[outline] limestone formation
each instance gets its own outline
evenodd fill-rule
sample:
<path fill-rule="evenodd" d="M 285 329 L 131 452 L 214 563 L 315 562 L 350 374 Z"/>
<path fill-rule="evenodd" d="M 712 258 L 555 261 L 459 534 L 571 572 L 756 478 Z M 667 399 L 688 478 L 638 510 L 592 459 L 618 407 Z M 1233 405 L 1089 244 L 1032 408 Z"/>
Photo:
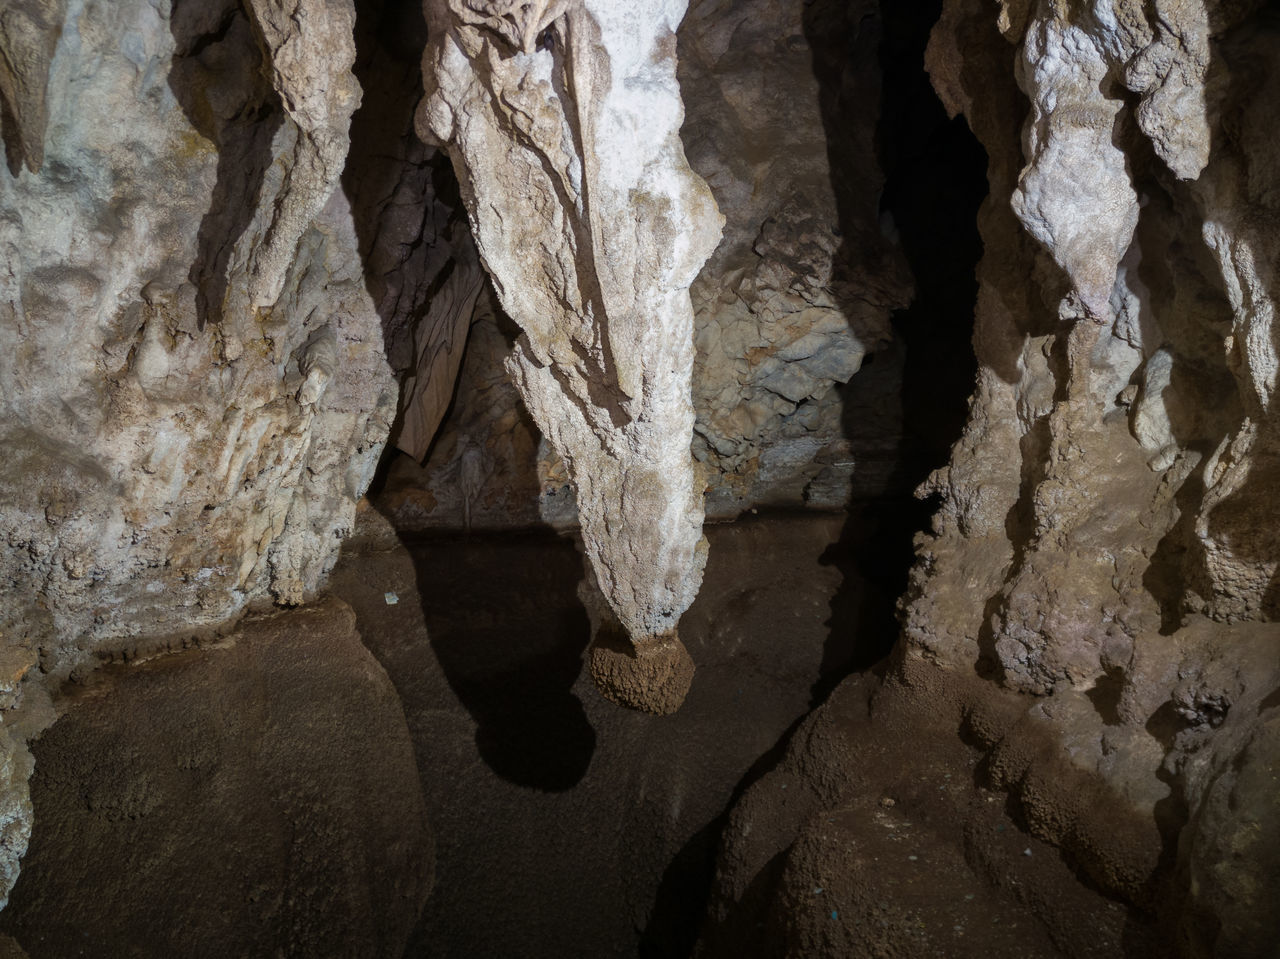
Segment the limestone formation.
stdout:
<path fill-rule="evenodd" d="M 5 725 L 15 750 L 5 764 L 3 868 L 7 890 L 24 843 L 26 755 L 19 743 L 49 720 L 45 690 L 105 659 L 182 643 L 221 627 L 253 604 L 297 604 L 317 593 L 369 483 L 394 411 L 393 381 L 383 354 L 380 322 L 364 283 L 351 209 L 336 183 L 347 151 L 345 131 L 360 94 L 351 73 L 353 5 L 347 0 L 302 0 L 291 5 L 183 0 L 171 5 L 134 0 L 69 0 L 64 4 L 9 3 L 0 19 L 6 62 L 17 78 L 3 80 L 5 137 L 20 144 L 29 169 L 0 173 L 0 434 L 6 454 L 0 472 L 0 576 L 6 584 L 0 612 L 6 667 Z"/>
<path fill-rule="evenodd" d="M 0 133 L 4 140 L 10 172 L 16 175 L 23 164 L 32 172 L 38 172 L 44 159 L 44 140 L 49 117 L 48 94 L 49 69 L 66 14 L 67 0 L 20 0 L 6 4 L 0 15 L 0 101 L 3 105 Z"/>
<path fill-rule="evenodd" d="M 526 4 L 439 1 L 426 4 L 431 41 L 424 61 L 425 93 L 418 128 L 446 145 L 454 160 L 478 248 L 505 310 L 523 329 L 507 368 L 540 429 L 564 460 L 574 484 L 586 555 L 613 615 L 636 646 L 680 650 L 675 627 L 697 592 L 706 553 L 701 534 L 703 509 L 689 448 L 693 416 L 690 400 L 693 336 L 688 287 L 718 239 L 721 220 L 705 184 L 689 170 L 679 138 L 682 109 L 675 74 L 674 33 L 685 6 L 672 0 L 621 5 L 592 1 Z M 670 709 L 670 698 L 656 688 L 647 707 Z"/>
<path fill-rule="evenodd" d="M 881 75 L 875 50 L 880 40 L 880 14 L 876 2 L 742 0 L 728 5 L 707 0 L 693 4 L 680 34 L 681 79 L 690 118 L 684 132 L 692 166 L 706 178 L 727 221 L 726 236 L 693 286 L 698 352 L 695 369 L 696 453 L 710 477 L 709 512 L 728 517 L 755 503 L 844 507 L 853 475 L 862 468 L 849 448 L 862 424 L 848 422 L 836 387 L 858 374 L 865 356 L 882 350 L 891 342 L 890 313 L 909 303 L 912 285 L 888 222 L 882 222 L 879 207 L 883 179 L 876 151 Z"/>
<path fill-rule="evenodd" d="M 890 224 L 879 213 L 880 170 L 874 141 L 880 98 L 879 17 L 874 4 L 792 0 L 735 0 L 731 3 L 693 2 L 677 33 L 678 74 L 687 117 L 680 131 L 692 169 L 706 179 L 726 220 L 724 238 L 689 290 L 694 308 L 693 449 L 707 493 L 707 516 L 724 520 L 757 505 L 841 507 L 853 491 L 872 496 L 885 488 L 880 465 L 853 452 L 891 424 L 851 419 L 837 387 L 857 375 L 866 354 L 885 352 L 881 365 L 893 364 L 889 315 L 909 301 L 910 284 Z M 403 457 L 392 464 L 388 494 L 381 503 L 404 529 L 460 525 L 463 509 L 456 480 L 464 448 L 482 444 L 490 468 L 472 518 L 490 529 L 540 523 L 571 527 L 578 519 L 563 462 L 530 421 L 502 366 L 511 349 L 507 317 L 481 300 L 474 315 L 451 414 L 422 468 Z"/>
<path fill-rule="evenodd" d="M 291 143 L 292 150 L 272 150 L 286 173 L 261 239 L 251 249 L 247 266 L 249 307 L 257 309 L 273 306 L 280 296 L 300 238 L 333 193 L 347 157 L 351 114 L 359 103 L 360 89 L 350 71 L 355 60 L 354 31 L 355 11 L 351 0 L 250 0 L 246 5 L 271 74 L 272 86 L 290 122 L 282 127 Z"/>
<path fill-rule="evenodd" d="M 984 241 L 974 343 L 981 371 L 965 434 L 923 492 L 942 496 L 932 535 L 922 540 L 906 611 L 907 658 L 980 673 L 1017 690 L 1043 696 L 1076 765 L 1094 770 L 1118 798 L 1157 817 L 1170 802 L 1189 809 L 1194 827 L 1180 847 L 1181 881 L 1169 900 L 1185 894 L 1223 929 L 1187 946 L 1189 955 L 1229 954 L 1233 943 L 1262 941 L 1233 909 L 1242 886 L 1230 875 L 1227 833 L 1260 828 L 1268 806 L 1252 777 L 1221 772 L 1237 756 L 1265 763 L 1274 738 L 1264 711 L 1232 706 L 1268 694 L 1276 683 L 1269 668 L 1242 668 L 1257 653 L 1224 624 L 1274 619 L 1278 558 L 1275 485 L 1274 346 L 1280 149 L 1259 131 L 1275 127 L 1280 35 L 1262 3 L 1003 3 L 998 16 L 983 3 L 949 0 L 929 46 L 928 69 L 949 112 L 963 114 L 988 151 L 991 194 L 979 218 Z M 1220 635 L 1237 643 L 1229 683 L 1198 686 Z M 1262 834 L 1240 881 L 1271 889 L 1253 870 L 1270 861 L 1275 838 Z M 1236 731 L 1214 733 L 1229 711 Z M 1242 806 L 1225 811 L 1224 789 Z"/>

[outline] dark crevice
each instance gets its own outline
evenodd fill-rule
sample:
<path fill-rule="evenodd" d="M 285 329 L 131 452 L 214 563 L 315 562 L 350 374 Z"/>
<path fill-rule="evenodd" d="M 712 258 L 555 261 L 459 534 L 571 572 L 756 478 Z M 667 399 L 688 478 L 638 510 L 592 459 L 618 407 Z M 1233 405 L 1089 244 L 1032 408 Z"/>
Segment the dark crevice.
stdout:
<path fill-rule="evenodd" d="M 823 558 L 843 571 L 846 585 L 832 602 L 832 633 L 824 663 L 825 678 L 814 687 L 815 702 L 821 702 L 846 672 L 869 667 L 888 654 L 898 638 L 896 603 L 906 590 L 916 534 L 927 527 L 936 505 L 912 495 L 931 471 L 943 465 L 963 427 L 976 373 L 971 341 L 976 291 L 975 268 L 983 250 L 976 226 L 977 211 L 987 192 L 985 152 L 961 119 L 948 119 L 923 67 L 923 54 L 941 3 L 922 9 L 884 0 L 877 17 L 865 16 L 851 30 L 848 52 L 825 63 L 817 55 L 815 71 L 824 88 L 823 105 L 842 216 L 841 229 L 846 247 L 857 242 L 849 205 L 868 202 L 864 186 L 842 175 L 848 164 L 847 123 L 840 114 L 858 103 L 845 89 L 848 79 L 835 65 L 866 54 L 867 37 L 879 37 L 877 68 L 882 71 L 876 150 L 885 178 L 878 202 L 882 228 L 898 241 L 916 282 L 913 304 L 893 314 L 894 345 L 884 352 L 885 369 L 865 369 L 841 389 L 844 426 L 855 459 L 854 498 L 843 534 Z M 838 6 L 818 1 L 807 7 L 806 29 L 815 48 L 832 47 Z M 871 418 L 884 416 L 887 395 L 898 421 L 892 446 L 865 428 Z M 876 488 L 859 488 L 859 473 L 883 477 Z M 859 198 L 849 196 L 856 187 L 865 191 Z"/>

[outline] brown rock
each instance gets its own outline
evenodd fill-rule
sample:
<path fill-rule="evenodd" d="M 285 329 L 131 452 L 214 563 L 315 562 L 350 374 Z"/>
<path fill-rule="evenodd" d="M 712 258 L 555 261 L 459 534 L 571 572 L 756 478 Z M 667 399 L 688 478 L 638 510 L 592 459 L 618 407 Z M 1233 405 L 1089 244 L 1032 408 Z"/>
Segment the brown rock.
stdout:
<path fill-rule="evenodd" d="M 360 642 L 349 606 L 331 599 L 303 610 L 250 620 L 221 646 L 105 669 L 66 703 L 64 716 L 35 744 L 38 773 L 32 782 L 37 832 L 10 907 L 1 914 L 3 924 L 36 958 L 78 956 L 89 942 L 95 955 L 171 956 L 290 955 L 400 956 L 432 882 L 433 848 L 411 744 L 398 698 L 385 673 Z"/>
<path fill-rule="evenodd" d="M 651 638 L 636 644 L 630 643 L 618 629 L 604 629 L 597 633 L 587 653 L 589 670 L 602 694 L 619 705 L 660 715 L 672 713 L 683 703 L 693 679 L 695 666 L 687 650 L 675 632 Z"/>

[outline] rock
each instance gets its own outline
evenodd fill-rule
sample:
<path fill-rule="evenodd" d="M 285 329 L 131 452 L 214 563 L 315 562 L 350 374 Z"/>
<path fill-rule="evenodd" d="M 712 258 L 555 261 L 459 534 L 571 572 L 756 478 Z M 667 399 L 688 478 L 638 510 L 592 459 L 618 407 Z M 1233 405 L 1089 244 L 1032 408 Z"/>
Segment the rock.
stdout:
<path fill-rule="evenodd" d="M 1190 906 L 1179 926 L 1186 955 L 1273 957 L 1280 942 L 1280 920 L 1270 906 L 1280 888 L 1280 829 L 1276 829 L 1277 807 L 1276 777 L 1280 764 L 1280 713 L 1272 706 L 1255 722 L 1238 754 L 1221 755 L 1212 780 L 1180 844 L 1179 852 L 1183 865 Z"/>
<path fill-rule="evenodd" d="M 104 644 L 128 645 L 134 637 L 198 633 L 217 628 L 255 602 L 297 603 L 315 594 L 351 524 L 356 501 L 371 478 L 393 410 L 392 381 L 381 351 L 380 322 L 364 287 L 349 206 L 335 186 L 346 150 L 343 137 L 359 93 L 350 74 L 351 5 L 302 2 L 296 16 L 326 46 L 323 55 L 294 34 L 295 21 L 253 20 L 235 4 L 126 5 L 74 1 L 50 68 L 49 131 L 41 172 L 0 179 L 0 236 L 11 268 L 4 283 L 0 370 L 7 466 L 0 473 L 4 499 L 5 575 L 17 587 L 2 613 L 6 633 L 38 637 L 48 647 L 42 670 L 64 677 Z"/>
<path fill-rule="evenodd" d="M 693 449 L 707 497 L 708 516 L 728 519 L 757 504 L 840 508 L 856 485 L 863 493 L 880 487 L 873 463 L 854 465 L 849 445 L 884 428 L 881 418 L 866 422 L 845 408 L 835 387 L 858 374 L 864 355 L 878 351 L 891 364 L 889 315 L 909 301 L 911 284 L 894 239 L 881 228 L 878 191 L 882 179 L 874 146 L 880 96 L 880 74 L 873 50 L 879 38 L 879 13 L 873 6 L 790 0 L 737 0 L 731 3 L 693 3 L 677 31 L 678 73 L 687 117 L 680 131 L 692 169 L 706 179 L 726 220 L 724 238 L 689 289 L 694 308 Z M 472 522 L 492 529 L 546 522 L 563 528 L 577 523 L 577 511 L 560 456 L 541 439 L 503 368 L 519 328 L 482 301 L 475 313 L 451 416 L 423 467 L 397 462 L 383 504 L 405 530 L 462 525 L 462 504 L 456 481 L 463 449 L 481 444 L 492 468 Z"/>
<path fill-rule="evenodd" d="M 68 4 L 66 0 L 22 0 L 7 5 L 0 20 L 0 93 L 5 108 L 2 132 L 11 175 L 18 176 L 22 164 L 33 173 L 39 172 L 44 158 L 44 141 L 49 117 L 48 90 L 50 65 L 63 27 Z"/>
<path fill-rule="evenodd" d="M 605 697 L 620 705 L 661 715 L 672 713 L 683 703 L 693 679 L 694 664 L 687 650 L 676 633 L 655 637 L 633 644 L 615 632 L 605 629 L 596 634 L 587 653 L 588 668 L 599 689 Z"/>
<path fill-rule="evenodd" d="M 565 462 L 573 482 L 587 557 L 615 618 L 636 644 L 671 633 L 698 590 L 703 563 L 701 490 L 696 488 L 689 446 L 693 418 L 689 386 L 694 347 L 687 287 L 718 239 L 721 221 L 705 184 L 689 170 L 678 135 L 682 111 L 675 76 L 674 35 L 684 4 L 653 2 L 622 11 L 606 3 L 541 3 L 510 11 L 498 4 L 469 5 L 442 0 L 426 4 L 431 41 L 424 59 L 426 95 L 419 113 L 419 132 L 445 144 L 454 159 L 477 245 L 505 310 L 523 329 L 507 367 L 536 423 Z"/>
<path fill-rule="evenodd" d="M 337 188 L 359 89 L 352 75 L 354 7 L 348 0 L 298 0 L 289 4 L 72 0 L 38 3 L 7 4 L 0 22 L 0 97 L 6 105 L 3 136 L 28 166 L 0 174 L 0 245 L 7 268 L 0 282 L 0 436 L 6 455 L 0 474 L 1 578 L 9 584 L 0 617 L 7 648 L 39 652 L 6 707 L 14 774 L 25 768 L 19 741 L 34 733 L 49 689 L 109 658 L 216 634 L 253 605 L 297 604 L 316 595 L 354 521 L 355 505 L 369 483 L 395 411 L 393 378 L 383 353 L 381 322 L 365 285 L 351 205 Z M 22 816 L 16 778 L 6 792 L 9 814 Z M 11 831 L 8 849 L 19 852 L 21 831 Z"/>
<path fill-rule="evenodd" d="M 38 827 L 16 891 L 0 922 L 35 957 L 77 955 L 91 942 L 94 954 L 147 956 L 334 955 L 400 957 L 433 880 L 433 845 L 408 729 L 392 682 L 361 643 L 350 607 L 328 599 L 303 610 L 253 618 L 221 644 L 100 671 L 64 704 L 64 716 L 33 746 L 39 769 L 32 782 Z"/>
<path fill-rule="evenodd" d="M 725 237 L 693 286 L 698 352 L 694 375 L 696 422 L 695 454 L 709 475 L 709 513 L 723 518 L 759 502 L 803 505 L 825 462 L 847 459 L 853 429 L 833 388 L 857 374 L 864 357 L 888 345 L 890 312 L 908 305 L 912 286 L 896 245 L 881 229 L 879 203 L 882 178 L 875 147 L 881 78 L 874 51 L 880 40 L 880 15 L 875 3 L 802 3 L 791 0 L 742 0 L 732 3 L 694 2 L 680 32 L 680 70 L 689 119 L 684 130 L 691 163 L 707 180 L 726 219 Z M 845 505 L 847 489 L 813 505 Z M 800 456 L 786 449 L 798 443 L 806 448 Z"/>
<path fill-rule="evenodd" d="M 943 496 L 932 533 L 921 538 L 906 609 L 901 670 L 972 671 L 1041 701 L 1027 712 L 1086 777 L 1080 790 L 1107 789 L 1110 808 L 1144 810 L 1162 834 L 1166 852 L 1157 858 L 1136 827 L 1122 840 L 1104 824 L 1055 826 L 1078 810 L 1040 774 L 1032 753 L 997 747 L 990 766 L 1021 802 L 1029 822 L 1106 886 L 1158 913 L 1186 956 L 1273 953 L 1275 933 L 1248 903 L 1267 896 L 1276 867 L 1262 772 L 1274 764 L 1272 720 L 1262 703 L 1275 686 L 1276 512 L 1276 421 L 1273 415 L 1275 283 L 1275 229 L 1280 154 L 1273 139 L 1227 133 L 1274 126 L 1277 40 L 1273 17 L 1255 3 L 1006 3 L 997 12 L 965 0 L 948 0 L 928 47 L 926 65 L 949 112 L 963 114 L 988 152 L 991 196 L 979 216 L 984 245 L 973 341 L 980 369 L 965 434 L 922 491 Z"/>
<path fill-rule="evenodd" d="M 1044 722 L 1018 723 L 1018 700 L 976 679 L 927 667 L 891 675 L 883 685 L 869 674 L 850 677 L 796 729 L 777 764 L 742 791 L 727 820 L 717 858 L 716 879 L 697 954 L 709 957 L 762 954 L 787 957 L 860 955 L 1061 956 L 1160 955 L 1158 930 L 1114 897 L 1112 881 L 1156 860 L 1162 843 L 1147 814 L 1127 809 L 1104 791 L 1079 792 L 1088 781 L 1047 739 Z M 1023 756 L 1008 803 L 996 792 L 1002 751 L 973 750 L 953 735 L 961 715 L 981 707 L 1002 730 L 1002 749 Z M 1048 844 L 1100 833 L 1116 843 L 1080 849 L 1085 858 L 1066 860 Z M 1083 866 L 1097 885 L 1080 883 L 1077 870 Z"/>
<path fill-rule="evenodd" d="M 1098 658 L 1103 630 L 1067 624 L 1080 609 L 1098 608 L 1130 638 L 1158 622 L 1168 631 L 1190 610 L 1241 619 L 1266 615 L 1268 507 L 1250 492 L 1271 470 L 1269 431 L 1253 413 L 1266 391 L 1250 363 L 1232 362 L 1226 352 L 1271 315 L 1271 295 L 1223 261 L 1222 231 L 1248 230 L 1237 211 L 1240 150 L 1222 150 L 1201 164 L 1203 131 L 1160 111 L 1184 100 L 1194 78 L 1224 93 L 1204 122 L 1221 123 L 1241 111 L 1270 109 L 1243 93 L 1241 64 L 1261 64 L 1260 39 L 1244 41 L 1249 9 L 1236 7 L 1215 21 L 1213 42 L 1240 53 L 1204 66 L 1194 4 L 1178 5 L 1165 21 L 1133 5 L 1120 5 L 1112 18 L 1080 5 L 1029 7 L 1026 19 L 994 20 L 959 1 L 949 4 L 929 46 L 928 66 L 950 110 L 963 111 L 988 150 L 993 198 L 980 217 L 985 245 L 974 342 L 981 369 L 968 429 L 946 470 L 927 489 L 945 492 L 938 536 L 923 549 L 935 559 L 920 571 L 921 617 L 908 616 L 908 632 L 935 656 L 953 627 L 935 614 L 954 574 L 972 586 L 980 568 L 987 609 L 964 633 L 962 659 L 989 661 L 1013 684 L 1043 692 L 1065 677 L 1081 688 L 1103 674 Z M 1031 99 L 1024 145 L 1008 136 L 1023 112 L 1014 98 L 974 95 L 1005 87 L 1015 78 Z M 1119 84 L 1140 95 L 1135 117 L 1098 91 Z M 1248 145 L 1260 185 L 1275 167 L 1272 147 Z M 1006 40 L 1020 44 L 1016 78 L 1002 65 Z M 1169 31 L 1189 38 L 1176 63 L 1169 59 Z M 1063 561 L 1078 549 L 1096 558 L 1096 568 Z M 1255 295 L 1234 301 L 1232 283 L 1254 284 Z M 1094 653 L 1077 648 L 1083 633 L 1093 633 Z M 1265 188 L 1253 187 L 1253 204 L 1270 202 Z M 1150 71 L 1157 60 L 1170 68 L 1162 80 Z M 1156 137 L 1155 156 L 1144 154 L 1146 137 Z M 1021 227 L 1034 236 L 1044 252 L 1028 246 Z M 1016 289 L 1036 277 L 1031 297 Z M 1002 464 L 1022 461 L 1018 478 Z M 1014 221 L 1000 198 L 1011 198 Z"/>

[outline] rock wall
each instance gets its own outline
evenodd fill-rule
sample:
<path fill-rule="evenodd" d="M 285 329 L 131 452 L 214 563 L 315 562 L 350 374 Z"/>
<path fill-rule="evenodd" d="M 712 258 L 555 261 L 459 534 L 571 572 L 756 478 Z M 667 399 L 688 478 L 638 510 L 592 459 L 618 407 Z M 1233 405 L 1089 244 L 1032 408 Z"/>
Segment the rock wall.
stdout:
<path fill-rule="evenodd" d="M 850 434 L 875 429 L 849 420 L 836 388 L 858 372 L 865 355 L 890 345 L 890 314 L 909 302 L 911 283 L 888 222 L 882 224 L 879 209 L 880 172 L 873 142 L 880 103 L 879 16 L 875 3 L 841 4 L 825 0 L 737 0 L 691 4 L 677 33 L 678 73 L 686 112 L 681 134 L 691 167 L 707 181 L 726 220 L 723 239 L 691 287 L 696 347 L 692 376 L 695 434 L 692 442 L 711 517 L 729 518 L 754 505 L 841 507 L 859 480 Z M 403 529 L 462 525 L 464 507 L 473 522 L 489 527 L 576 523 L 576 504 L 565 466 L 529 417 L 503 369 L 517 330 L 495 302 L 479 302 L 450 415 L 422 466 L 407 456 L 393 461 L 382 506 Z"/>
<path fill-rule="evenodd" d="M 284 4 L 180 0 L 172 5 L 129 0 L 26 0 L 7 6 L 0 27 L 6 66 L 0 85 L 9 169 L 0 173 L 0 432 L 7 455 L 0 471 L 0 519 L 5 723 L 16 743 L 48 721 L 43 690 L 103 658 L 120 658 L 217 629 L 254 603 L 298 604 L 316 593 L 352 523 L 356 503 L 370 481 L 395 411 L 394 381 L 383 354 L 381 321 L 365 284 L 350 204 L 338 184 L 360 91 L 352 75 L 354 7 L 348 0 L 297 0 Z M 4 864 L 7 890 L 26 838 L 25 756 L 20 747 L 6 770 Z"/>
<path fill-rule="evenodd" d="M 1127 658 L 1136 635 L 1171 631 L 1193 612 L 1224 621 L 1270 619 L 1274 566 L 1270 499 L 1255 492 L 1271 473 L 1268 357 L 1272 340 L 1274 239 L 1263 225 L 1275 210 L 1276 149 L 1246 132 L 1269 125 L 1274 29 L 1268 14 L 1239 5 L 1192 16 L 1190 3 L 1150 26 L 1141 11 L 1129 10 L 1119 26 L 1082 7 L 1061 11 L 1005 8 L 1004 39 L 981 29 L 982 12 L 950 3 L 930 52 L 930 69 L 949 109 L 964 112 L 991 155 L 991 198 L 981 217 L 987 253 L 982 265 L 975 343 L 982 369 L 970 424 L 948 467 L 929 483 L 944 498 L 907 628 L 915 645 L 941 662 L 972 659 L 973 616 L 946 628 L 928 607 L 950 595 L 951 569 L 986 551 L 991 595 L 1000 597 L 982 654 L 1016 686 L 1043 693 L 1062 681 L 1084 687 Z M 1086 608 L 1111 625 L 1104 629 L 1073 629 Z M 1045 588 L 1050 581 L 1069 581 L 1064 593 Z M 1201 103 L 1199 114 L 1181 115 L 1191 101 Z"/>
<path fill-rule="evenodd" d="M 1011 690 L 1046 698 L 1038 707 L 1070 745 L 1072 763 L 1107 782 L 1115 806 L 1155 818 L 1167 849 L 1145 878 L 1153 887 L 1181 876 L 1166 899 L 1205 905 L 1193 918 L 1181 917 L 1179 948 L 1191 955 L 1262 955 L 1277 933 L 1242 915 L 1274 890 L 1273 879 L 1243 888 L 1226 878 L 1223 845 L 1241 817 L 1258 824 L 1274 815 L 1275 802 L 1240 777 L 1235 786 L 1211 785 L 1206 766 L 1223 770 L 1275 746 L 1263 700 L 1276 689 L 1277 632 L 1261 624 L 1275 618 L 1276 527 L 1274 484 L 1275 266 L 1280 256 L 1280 147 L 1261 131 L 1275 128 L 1280 36 L 1274 10 L 1261 3 L 1001 3 L 948 0 L 928 51 L 927 66 L 947 110 L 964 116 L 988 151 L 990 195 L 979 216 L 984 245 L 973 342 L 981 370 L 968 424 L 947 465 L 922 490 L 942 499 L 931 533 L 923 538 L 904 613 L 906 657 L 954 670 L 973 670 Z M 1267 828 L 1231 861 L 1251 878 L 1270 861 L 1275 831 Z M 1087 865 L 1096 855 L 1062 834 L 1057 839 Z M 1241 806 L 1227 814 L 1220 793 L 1229 787 Z"/>
<path fill-rule="evenodd" d="M 274 25 L 233 4 L 178 3 L 169 18 L 151 5 L 70 4 L 49 76 L 50 121 L 41 171 L 10 173 L 0 185 L 7 263 L 1 372 L 8 457 L 3 479 L 6 574 L 16 588 L 5 610 L 8 630 L 74 645 L 74 651 L 48 648 L 41 668 L 52 672 L 98 644 L 142 634 L 187 633 L 224 621 L 255 598 L 297 603 L 315 591 L 372 473 L 391 414 L 393 384 L 381 352 L 381 328 L 364 286 L 348 204 L 336 185 L 346 151 L 346 129 L 360 93 L 351 74 L 353 10 L 340 3 L 303 5 L 289 26 Z"/>
<path fill-rule="evenodd" d="M 799 731 L 780 766 L 746 793 L 727 829 L 703 952 L 732 955 L 743 925 L 761 914 L 769 954 L 973 951 L 961 908 L 950 926 L 945 903 L 923 904 L 890 865 L 873 878 L 840 850 L 851 844 L 873 860 L 885 828 L 928 844 L 929 881 L 942 890 L 956 878 L 1018 889 L 1033 934 L 1048 930 L 1051 943 L 1011 942 L 1009 954 L 1274 956 L 1280 930 L 1271 907 L 1277 888 L 1276 711 L 1280 698 L 1280 632 L 1276 620 L 1275 447 L 1276 265 L 1280 260 L 1280 146 L 1276 139 L 1280 28 L 1273 3 L 945 1 L 924 61 L 947 112 L 964 118 L 988 154 L 989 195 L 977 216 L 983 242 L 973 341 L 979 372 L 964 433 L 920 492 L 939 504 L 930 531 L 917 537 L 917 561 L 901 609 L 903 636 L 883 680 L 851 677 Z M 1126 909 L 1095 903 L 1064 915 L 1059 906 L 1081 890 L 1067 875 L 1051 893 L 1052 868 L 1019 879 L 979 810 L 1002 793 L 1015 825 Z M 928 748 L 881 767 L 901 737 L 937 746 L 958 731 L 975 786 L 950 813 L 937 813 L 955 787 L 931 781 Z M 1090 943 L 1075 939 L 1079 912 L 1092 912 Z M 981 942 L 984 954 L 1004 954 L 995 933 Z"/>

